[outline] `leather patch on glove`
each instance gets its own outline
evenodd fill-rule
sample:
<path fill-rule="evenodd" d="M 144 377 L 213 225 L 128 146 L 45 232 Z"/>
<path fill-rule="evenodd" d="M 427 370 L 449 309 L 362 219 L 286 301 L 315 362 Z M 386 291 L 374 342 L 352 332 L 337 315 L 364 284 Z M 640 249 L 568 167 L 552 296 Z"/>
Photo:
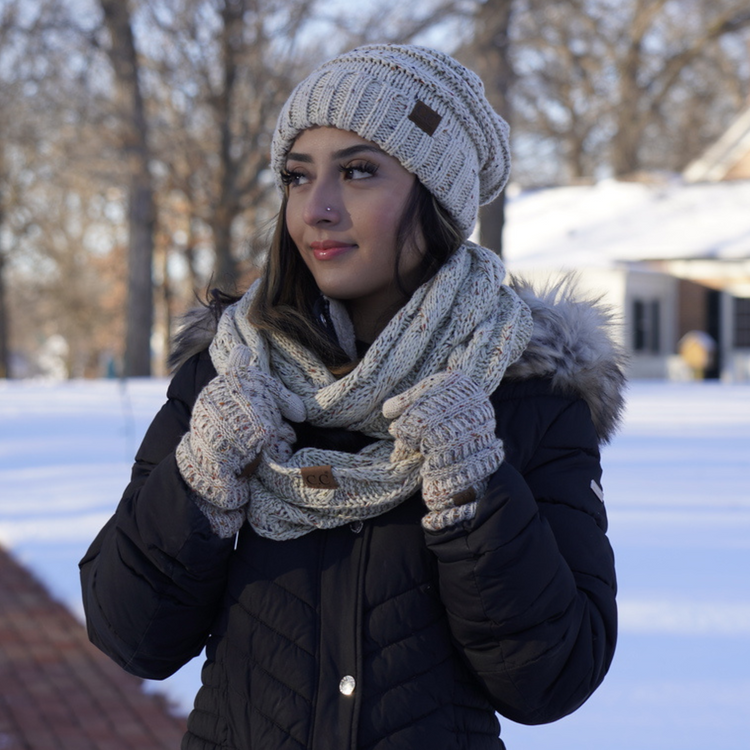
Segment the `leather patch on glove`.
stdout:
<path fill-rule="evenodd" d="M 462 506 L 468 504 L 472 502 L 476 499 L 476 493 L 473 488 L 469 488 L 451 497 L 454 506 Z"/>
<path fill-rule="evenodd" d="M 261 455 L 259 453 L 249 464 L 248 463 L 238 475 L 243 478 L 248 478 L 252 476 L 255 472 L 261 461 Z"/>

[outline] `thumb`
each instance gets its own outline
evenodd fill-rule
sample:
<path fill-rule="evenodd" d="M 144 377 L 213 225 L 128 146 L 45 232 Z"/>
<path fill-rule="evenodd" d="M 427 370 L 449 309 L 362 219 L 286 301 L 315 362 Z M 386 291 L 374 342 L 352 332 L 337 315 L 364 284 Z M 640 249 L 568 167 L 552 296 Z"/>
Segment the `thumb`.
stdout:
<path fill-rule="evenodd" d="M 383 405 L 382 411 L 384 416 L 390 420 L 395 419 L 403 414 L 406 409 L 417 401 L 423 396 L 441 385 L 446 378 L 452 373 L 444 372 L 440 372 L 426 378 L 404 392 L 386 400 Z"/>
<path fill-rule="evenodd" d="M 250 366 L 251 358 L 251 350 L 246 346 L 241 344 L 237 344 L 232 349 L 227 360 L 226 370 L 229 371 L 233 369 L 243 370 L 248 368 Z"/>
<path fill-rule="evenodd" d="M 297 422 L 303 422 L 306 418 L 306 408 L 301 398 L 296 394 L 288 389 L 273 377 L 269 382 L 273 396 L 284 418 L 290 421 Z"/>

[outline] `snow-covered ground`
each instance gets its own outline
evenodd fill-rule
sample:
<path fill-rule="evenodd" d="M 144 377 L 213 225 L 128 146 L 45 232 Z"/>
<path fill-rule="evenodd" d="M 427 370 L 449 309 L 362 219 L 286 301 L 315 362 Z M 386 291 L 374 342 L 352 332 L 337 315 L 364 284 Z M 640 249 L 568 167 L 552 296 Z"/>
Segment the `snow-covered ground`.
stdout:
<path fill-rule="evenodd" d="M 750 732 L 750 407 L 750 385 L 635 383 L 631 387 L 624 431 L 604 451 L 605 491 L 620 580 L 621 634 L 614 665 L 602 688 L 575 714 L 550 726 L 526 728 L 503 721 L 503 735 L 510 750 L 595 750 L 746 749 Z M 0 541 L 35 573 L 55 595 L 80 616 L 77 561 L 113 510 L 128 479 L 130 461 L 146 427 L 165 396 L 165 380 L 46 383 L 0 381 Z M 197 686 L 199 660 L 159 686 L 187 711 Z"/>

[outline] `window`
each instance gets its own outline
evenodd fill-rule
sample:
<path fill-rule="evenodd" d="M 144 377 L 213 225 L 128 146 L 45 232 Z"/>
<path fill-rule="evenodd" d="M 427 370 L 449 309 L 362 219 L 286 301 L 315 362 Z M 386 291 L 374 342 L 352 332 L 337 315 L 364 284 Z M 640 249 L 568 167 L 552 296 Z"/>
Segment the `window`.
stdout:
<path fill-rule="evenodd" d="M 734 345 L 737 347 L 750 347 L 750 298 L 734 298 Z"/>
<path fill-rule="evenodd" d="M 660 300 L 649 300 L 635 299 L 633 303 L 633 348 L 635 352 L 658 354 L 661 348 Z"/>

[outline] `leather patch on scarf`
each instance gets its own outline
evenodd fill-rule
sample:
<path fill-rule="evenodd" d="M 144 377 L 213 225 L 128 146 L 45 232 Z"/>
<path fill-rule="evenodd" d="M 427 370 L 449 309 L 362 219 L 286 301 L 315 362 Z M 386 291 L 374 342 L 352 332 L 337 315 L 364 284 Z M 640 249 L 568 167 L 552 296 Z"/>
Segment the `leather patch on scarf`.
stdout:
<path fill-rule="evenodd" d="M 303 480 L 306 486 L 316 489 L 337 489 L 339 486 L 333 475 L 332 466 L 315 466 L 311 467 L 303 467 L 300 469 Z"/>
<path fill-rule="evenodd" d="M 415 105 L 412 111 L 408 116 L 408 119 L 415 123 L 421 130 L 430 136 L 432 136 L 442 120 L 442 116 L 423 102 L 418 100 Z"/>

